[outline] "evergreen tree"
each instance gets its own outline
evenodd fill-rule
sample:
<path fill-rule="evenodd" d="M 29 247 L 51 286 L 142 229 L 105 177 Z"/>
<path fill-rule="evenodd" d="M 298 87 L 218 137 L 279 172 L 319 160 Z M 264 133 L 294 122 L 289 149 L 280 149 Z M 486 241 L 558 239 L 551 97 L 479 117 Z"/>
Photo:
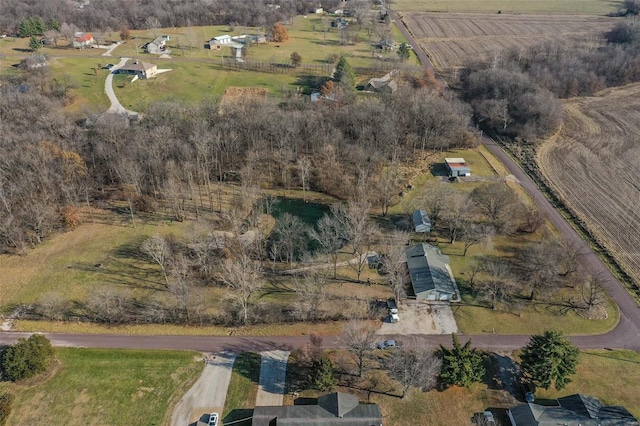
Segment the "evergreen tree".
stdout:
<path fill-rule="evenodd" d="M 335 373 L 335 367 L 332 361 L 327 357 L 322 357 L 318 361 L 313 363 L 311 373 L 309 376 L 309 382 L 313 388 L 323 391 L 329 390 L 338 384 L 338 380 Z"/>
<path fill-rule="evenodd" d="M 336 66 L 334 74 L 334 80 L 340 83 L 344 86 L 349 87 L 353 87 L 355 83 L 355 74 L 351 66 L 345 57 L 341 56 Z"/>
<path fill-rule="evenodd" d="M 33 34 L 30 38 L 29 47 L 31 50 L 35 52 L 36 51 L 41 47 L 41 44 Z"/>
<path fill-rule="evenodd" d="M 410 48 L 408 44 L 406 43 L 402 43 L 399 47 L 397 53 L 401 60 L 402 61 L 409 59 L 410 55 Z"/>
<path fill-rule="evenodd" d="M 31 36 L 35 34 L 32 23 L 31 19 L 26 18 L 22 18 L 19 24 L 19 28 L 18 32 L 20 37 L 27 37 Z"/>
<path fill-rule="evenodd" d="M 11 381 L 15 381 L 32 377 L 47 370 L 54 356 L 54 349 L 48 339 L 41 335 L 35 334 L 27 339 L 21 338 L 13 345 L 8 348 L 5 352 L 0 363 L 3 377 Z"/>
<path fill-rule="evenodd" d="M 49 20 L 47 23 L 47 28 L 50 30 L 60 31 L 60 24 L 58 20 L 52 17 Z"/>
<path fill-rule="evenodd" d="M 558 331 L 548 330 L 541 335 L 536 335 L 532 336 L 528 345 L 523 348 L 521 356 L 521 368 L 525 379 L 544 389 L 548 389 L 553 385 L 558 390 L 562 389 L 572 380 L 568 377 L 575 373 L 578 361 L 579 351 L 571 342 Z"/>
<path fill-rule="evenodd" d="M 464 346 L 461 345 L 455 333 L 452 333 L 453 348 L 449 349 L 442 346 L 440 348 L 442 356 L 442 367 L 440 377 L 443 382 L 449 385 L 456 385 L 465 387 L 469 387 L 473 382 L 481 382 L 485 373 L 485 369 L 483 365 L 486 356 L 475 348 L 471 348 L 471 340 L 467 341 Z"/>

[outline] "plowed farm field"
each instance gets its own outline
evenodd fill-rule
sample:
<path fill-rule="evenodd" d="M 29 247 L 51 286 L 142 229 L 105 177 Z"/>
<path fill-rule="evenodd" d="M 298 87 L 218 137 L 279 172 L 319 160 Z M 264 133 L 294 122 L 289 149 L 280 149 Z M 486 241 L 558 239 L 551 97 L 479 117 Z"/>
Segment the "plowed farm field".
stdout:
<path fill-rule="evenodd" d="M 538 154 L 538 162 L 542 171 L 557 192 L 634 279 L 640 283 L 640 175 L 637 170 L 640 165 L 640 83 L 601 92 L 597 97 L 579 98 L 567 101 L 565 105 L 565 121 L 562 130 L 542 146 Z"/>
<path fill-rule="evenodd" d="M 402 18 L 414 37 L 428 54 L 435 69 L 442 72 L 461 66 L 470 61 L 490 58 L 493 54 L 509 48 L 531 46 L 551 41 L 583 40 L 591 40 L 595 43 L 602 39 L 603 33 L 609 30 L 618 22 L 615 18 L 580 15 L 525 15 L 453 13 L 408 13 Z"/>

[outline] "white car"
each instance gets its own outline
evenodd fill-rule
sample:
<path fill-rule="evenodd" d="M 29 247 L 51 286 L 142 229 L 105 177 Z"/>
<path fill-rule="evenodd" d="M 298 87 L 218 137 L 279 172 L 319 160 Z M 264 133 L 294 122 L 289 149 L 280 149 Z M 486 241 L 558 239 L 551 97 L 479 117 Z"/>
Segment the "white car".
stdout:
<path fill-rule="evenodd" d="M 218 413 L 216 412 L 212 413 L 211 412 L 209 419 L 209 426 L 217 426 L 218 424 Z"/>

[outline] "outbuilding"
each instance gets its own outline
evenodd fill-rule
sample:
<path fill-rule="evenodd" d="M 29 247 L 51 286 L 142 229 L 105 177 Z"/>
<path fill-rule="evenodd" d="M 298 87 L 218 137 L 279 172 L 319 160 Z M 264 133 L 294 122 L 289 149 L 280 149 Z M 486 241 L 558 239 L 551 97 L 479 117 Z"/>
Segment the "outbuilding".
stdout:
<path fill-rule="evenodd" d="M 425 243 L 422 243 L 406 249 L 406 253 L 407 265 L 416 300 L 439 301 L 455 301 L 460 300 L 460 294 L 454 277 L 450 267 L 450 262 L 448 256 L 442 254 L 438 248 Z"/>
<path fill-rule="evenodd" d="M 448 171 L 448 175 L 451 177 L 456 177 L 469 176 L 471 175 L 471 171 L 464 158 L 445 158 L 445 164 Z"/>
<path fill-rule="evenodd" d="M 431 223 L 427 213 L 425 210 L 415 210 L 412 215 L 412 220 L 414 227 L 415 232 L 424 233 L 429 233 L 431 229 Z"/>

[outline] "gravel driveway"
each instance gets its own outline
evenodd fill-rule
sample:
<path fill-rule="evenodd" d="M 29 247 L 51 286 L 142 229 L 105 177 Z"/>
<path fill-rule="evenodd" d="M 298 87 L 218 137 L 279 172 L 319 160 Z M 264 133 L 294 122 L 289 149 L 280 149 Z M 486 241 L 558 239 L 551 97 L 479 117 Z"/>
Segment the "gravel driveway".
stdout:
<path fill-rule="evenodd" d="M 256 406 L 278 406 L 283 404 L 283 399 L 285 387 L 285 381 L 287 362 L 290 351 L 275 350 L 261 353 L 261 363 L 258 392 L 256 399 Z"/>
<path fill-rule="evenodd" d="M 456 322 L 453 313 L 449 304 L 433 302 L 431 303 L 411 301 L 407 301 L 402 303 L 399 307 L 399 316 L 400 320 L 396 323 L 390 323 L 387 319 L 376 333 L 380 335 L 400 335 L 423 334 L 450 334 L 458 331 Z"/>
<path fill-rule="evenodd" d="M 212 412 L 217 412 L 222 415 L 233 366 L 237 354 L 234 352 L 224 351 L 213 355 L 205 354 L 206 364 L 201 375 L 193 386 L 181 399 L 175 409 L 171 419 L 171 426 L 184 426 L 196 424 L 198 420 L 208 421 L 208 414 Z"/>

